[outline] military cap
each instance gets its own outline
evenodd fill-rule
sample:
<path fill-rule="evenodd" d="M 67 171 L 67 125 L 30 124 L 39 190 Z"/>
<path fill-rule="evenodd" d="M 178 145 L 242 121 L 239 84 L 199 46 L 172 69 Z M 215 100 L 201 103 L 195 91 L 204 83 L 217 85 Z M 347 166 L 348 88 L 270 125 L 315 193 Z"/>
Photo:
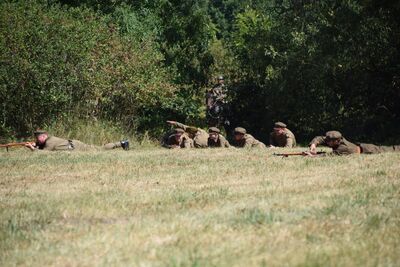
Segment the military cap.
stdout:
<path fill-rule="evenodd" d="M 35 132 L 34 130 L 34 135 L 37 136 L 43 134 L 47 134 L 47 131 L 39 129 L 38 128 Z"/>
<path fill-rule="evenodd" d="M 326 139 L 331 140 L 340 139 L 342 138 L 342 134 L 340 132 L 336 131 L 327 131 L 325 135 Z"/>
<path fill-rule="evenodd" d="M 177 134 L 180 133 L 178 134 L 183 134 L 185 131 L 181 128 L 175 128 L 175 133 Z"/>
<path fill-rule="evenodd" d="M 196 134 L 199 129 L 195 127 L 191 126 L 189 126 L 184 129 L 185 131 L 186 132 L 190 134 Z"/>
<path fill-rule="evenodd" d="M 286 128 L 287 126 L 285 123 L 281 122 L 275 122 L 274 127 L 275 128 Z"/>
<path fill-rule="evenodd" d="M 237 133 L 242 134 L 246 134 L 246 129 L 241 127 L 236 127 L 234 130 L 235 135 Z"/>
<path fill-rule="evenodd" d="M 216 127 L 210 127 L 208 131 L 210 133 L 215 133 L 219 134 L 220 132 L 220 130 Z"/>

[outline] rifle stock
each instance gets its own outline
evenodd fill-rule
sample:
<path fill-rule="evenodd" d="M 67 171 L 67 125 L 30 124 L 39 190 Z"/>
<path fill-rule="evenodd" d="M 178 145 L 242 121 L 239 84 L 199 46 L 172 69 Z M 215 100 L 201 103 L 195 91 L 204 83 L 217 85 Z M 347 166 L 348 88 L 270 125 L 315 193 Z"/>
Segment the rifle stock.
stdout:
<path fill-rule="evenodd" d="M 11 147 L 26 146 L 28 144 L 35 144 L 35 142 L 31 142 L 30 141 L 26 142 L 17 142 L 4 144 L 0 144 L 0 148 L 1 147 L 7 148 L 6 149 L 8 152 L 8 148 Z"/>

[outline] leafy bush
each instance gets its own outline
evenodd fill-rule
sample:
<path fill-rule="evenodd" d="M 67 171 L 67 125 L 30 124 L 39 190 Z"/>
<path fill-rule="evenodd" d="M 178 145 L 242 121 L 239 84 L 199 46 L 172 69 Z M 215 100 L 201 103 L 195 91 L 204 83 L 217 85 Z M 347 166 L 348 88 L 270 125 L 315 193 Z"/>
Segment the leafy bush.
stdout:
<path fill-rule="evenodd" d="M 172 110 L 172 103 L 177 103 L 178 87 L 171 82 L 174 72 L 163 65 L 163 57 L 153 39 L 135 35 L 136 31 L 125 29 L 129 34 L 122 35 L 119 26 L 111 16 L 101 16 L 90 9 L 82 7 L 72 8 L 57 6 L 51 6 L 35 1 L 8 2 L 0 4 L 0 61 L 2 66 L 0 70 L 0 94 L 2 101 L 0 123 L 1 135 L 10 134 L 25 135 L 37 127 L 42 127 L 73 118 L 91 120 L 99 119 L 119 123 L 132 132 L 138 128 L 143 131 L 161 128 L 167 118 L 164 114 L 179 116 L 180 112 L 185 111 L 185 105 Z M 120 9 L 120 14 L 135 19 L 135 16 Z M 131 27 L 136 27 L 141 21 L 137 22 Z"/>

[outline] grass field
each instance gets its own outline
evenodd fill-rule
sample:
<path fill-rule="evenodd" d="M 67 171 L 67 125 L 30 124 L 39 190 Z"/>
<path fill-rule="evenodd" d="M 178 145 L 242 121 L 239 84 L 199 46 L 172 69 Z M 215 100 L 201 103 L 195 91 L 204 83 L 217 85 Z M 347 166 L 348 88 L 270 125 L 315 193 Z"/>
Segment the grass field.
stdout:
<path fill-rule="evenodd" d="M 32 153 L 24 149 L 16 149 L 8 153 L 0 151 L 0 213 L 1 219 L 0 242 L 0 266 L 262 266 L 400 266 L 400 154 L 360 155 L 344 157 L 305 158 L 301 157 L 282 158 L 272 156 L 273 150 L 176 150 L 150 149 L 104 152 L 66 152 Z"/>

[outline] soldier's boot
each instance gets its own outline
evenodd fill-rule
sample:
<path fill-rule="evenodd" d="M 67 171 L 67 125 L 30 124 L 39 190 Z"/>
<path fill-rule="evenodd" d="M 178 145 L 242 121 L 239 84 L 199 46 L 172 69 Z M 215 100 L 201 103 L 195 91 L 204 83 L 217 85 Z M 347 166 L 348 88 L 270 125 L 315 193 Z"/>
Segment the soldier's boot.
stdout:
<path fill-rule="evenodd" d="M 121 146 L 124 150 L 129 150 L 129 140 L 121 140 L 120 142 Z"/>

